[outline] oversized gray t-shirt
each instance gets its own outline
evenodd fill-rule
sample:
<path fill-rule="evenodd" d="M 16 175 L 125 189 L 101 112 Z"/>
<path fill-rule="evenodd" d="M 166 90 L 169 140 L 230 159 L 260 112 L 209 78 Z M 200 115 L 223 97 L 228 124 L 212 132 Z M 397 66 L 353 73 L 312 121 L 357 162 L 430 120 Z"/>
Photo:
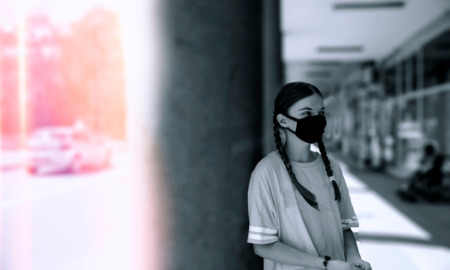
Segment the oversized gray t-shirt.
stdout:
<path fill-rule="evenodd" d="M 314 161 L 308 163 L 290 162 L 298 181 L 314 194 L 318 203 L 320 211 L 318 211 L 307 203 L 295 188 L 290 179 L 284 164 L 278 152 L 274 151 L 261 160 L 252 172 L 248 192 L 249 232 L 247 242 L 254 244 L 266 244 L 278 241 L 307 253 L 323 257 L 327 255 L 334 259 L 345 260 L 343 236 L 343 231 L 351 227 L 358 227 L 358 221 L 351 203 L 348 190 L 339 165 L 334 159 L 329 158 L 331 166 L 341 193 L 341 200 L 338 204 L 334 199 L 334 193 L 332 185 L 329 180 L 320 154 Z M 300 267 L 295 267 L 264 259 L 264 269 L 304 269 Z"/>

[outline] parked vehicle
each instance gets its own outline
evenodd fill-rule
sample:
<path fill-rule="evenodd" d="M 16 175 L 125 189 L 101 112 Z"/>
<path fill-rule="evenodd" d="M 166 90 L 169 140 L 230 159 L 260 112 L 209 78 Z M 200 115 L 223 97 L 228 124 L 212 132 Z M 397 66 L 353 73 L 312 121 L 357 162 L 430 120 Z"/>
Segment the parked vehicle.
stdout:
<path fill-rule="evenodd" d="M 27 168 L 30 173 L 45 173 L 63 171 L 69 171 L 75 173 L 80 173 L 84 168 L 91 167 L 105 167 L 109 165 L 111 154 L 111 150 L 106 146 L 107 142 L 99 135 L 94 134 L 84 129 L 76 129 L 72 127 L 48 127 L 38 129 L 30 135 L 28 142 L 28 159 Z"/>

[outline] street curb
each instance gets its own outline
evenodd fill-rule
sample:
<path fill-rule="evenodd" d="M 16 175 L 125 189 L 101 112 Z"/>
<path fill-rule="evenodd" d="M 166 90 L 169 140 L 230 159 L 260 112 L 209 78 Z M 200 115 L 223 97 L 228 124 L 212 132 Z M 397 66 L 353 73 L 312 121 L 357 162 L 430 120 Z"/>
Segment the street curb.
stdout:
<path fill-rule="evenodd" d="M 7 171 L 11 170 L 18 169 L 21 167 L 21 164 L 11 164 L 9 165 L 2 165 L 1 167 L 1 171 Z"/>

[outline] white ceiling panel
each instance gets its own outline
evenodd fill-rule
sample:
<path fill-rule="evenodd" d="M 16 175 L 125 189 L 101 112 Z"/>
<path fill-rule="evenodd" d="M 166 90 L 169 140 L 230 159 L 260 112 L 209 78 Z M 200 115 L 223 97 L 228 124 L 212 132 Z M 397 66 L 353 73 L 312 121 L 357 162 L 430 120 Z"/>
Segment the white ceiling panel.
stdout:
<path fill-rule="evenodd" d="M 320 61 L 329 60 L 352 61 L 363 61 L 372 59 L 376 60 L 385 56 L 402 44 L 411 36 L 436 18 L 450 9 L 450 0 L 407 0 L 401 1 L 385 0 L 281 0 L 282 57 L 285 63 L 304 61 Z M 370 4 L 372 8 L 335 9 L 336 4 L 348 4 L 348 3 L 356 5 L 361 4 Z M 376 5 L 385 3 L 394 4 L 393 8 L 380 8 Z M 346 46 L 362 48 L 359 50 L 345 50 Z M 332 47 L 324 52 L 320 52 L 320 47 Z M 336 45 L 338 50 L 332 50 Z"/>

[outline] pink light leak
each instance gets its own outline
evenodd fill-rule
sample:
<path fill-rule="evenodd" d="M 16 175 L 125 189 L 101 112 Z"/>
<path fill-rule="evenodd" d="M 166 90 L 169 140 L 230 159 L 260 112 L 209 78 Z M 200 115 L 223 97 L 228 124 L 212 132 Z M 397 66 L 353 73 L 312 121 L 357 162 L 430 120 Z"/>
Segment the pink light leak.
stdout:
<path fill-rule="evenodd" d="M 122 10 L 113 10 L 105 6 L 89 7 L 86 1 L 85 13 L 69 24 L 58 23 L 52 20 L 53 15 L 40 8 L 27 7 L 22 10 L 14 10 L 14 0 L 0 2 L 0 14 L 6 10 L 22 13 L 20 17 L 8 16 L 7 26 L 0 15 L 0 91 L 1 96 L 0 119 L 0 160 L 2 164 L 13 163 L 17 155 L 17 168 L 0 171 L 0 239 L 3 244 L 0 248 L 0 265 L 7 265 L 10 270 L 44 269 L 46 263 L 54 262 L 64 269 L 109 269 L 120 266 L 133 270 L 166 270 L 168 210 L 168 202 L 160 158 L 153 127 L 147 128 L 148 115 L 155 115 L 139 108 L 157 108 L 146 102 L 158 104 L 158 94 L 154 83 L 145 80 L 157 73 L 145 68 L 137 68 L 136 63 L 145 62 L 142 53 L 149 48 L 148 44 L 137 50 L 123 45 L 141 44 L 144 31 L 153 27 L 149 13 L 141 14 L 141 21 L 136 21 L 136 7 Z M 32 175 L 30 166 L 31 152 L 40 147 L 31 147 L 30 139 L 36 130 L 43 128 L 74 127 L 86 127 L 94 134 L 113 145 L 126 145 L 114 150 L 114 164 L 102 171 L 83 174 Z M 130 97 L 142 103 L 137 109 L 128 101 Z M 157 69 L 158 65 L 152 57 L 148 64 Z M 69 144 L 60 144 L 58 149 L 67 151 Z M 54 251 L 59 252 L 65 259 L 59 261 Z M 46 4 L 51 5 L 56 0 L 47 0 Z M 148 97 L 150 88 L 155 96 Z M 80 238 L 70 237 L 70 233 L 76 234 Z M 142 33 L 133 34 L 138 27 Z M 146 6 L 148 1 L 142 1 L 140 5 Z M 145 42 L 157 40 L 152 37 Z M 137 124 L 128 124 L 139 119 Z M 49 145 L 58 139 L 52 138 Z M 47 242 L 42 239 L 48 236 Z"/>

